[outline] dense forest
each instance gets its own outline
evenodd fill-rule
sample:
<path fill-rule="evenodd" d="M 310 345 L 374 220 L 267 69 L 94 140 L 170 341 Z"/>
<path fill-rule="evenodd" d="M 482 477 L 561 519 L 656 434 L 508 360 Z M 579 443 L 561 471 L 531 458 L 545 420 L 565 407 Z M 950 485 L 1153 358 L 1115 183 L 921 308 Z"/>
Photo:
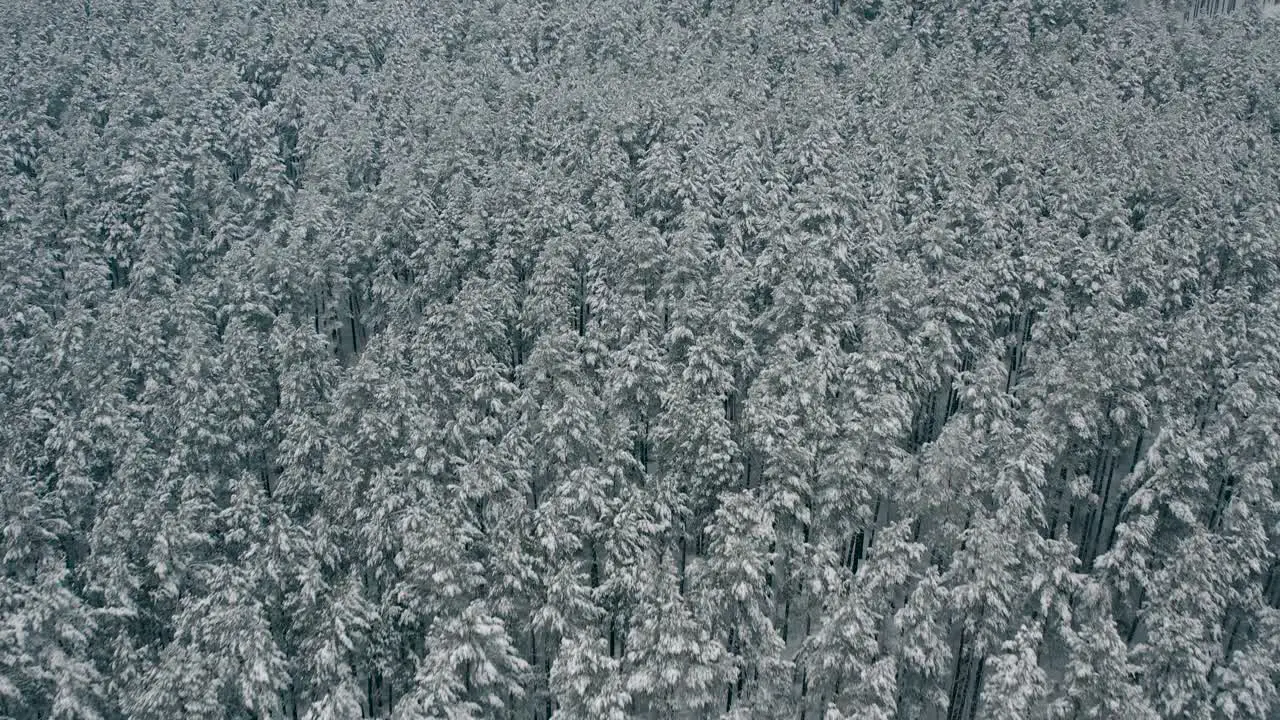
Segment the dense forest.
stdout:
<path fill-rule="evenodd" d="M 0 719 L 21 720 L 517 719 L 1222 720 L 1280 718 L 1280 28 L 1255 1 L 1198 18 L 1168 3 L 1109 0 L 79 0 L 8 0 L 0 39 L 0 431 Z"/>

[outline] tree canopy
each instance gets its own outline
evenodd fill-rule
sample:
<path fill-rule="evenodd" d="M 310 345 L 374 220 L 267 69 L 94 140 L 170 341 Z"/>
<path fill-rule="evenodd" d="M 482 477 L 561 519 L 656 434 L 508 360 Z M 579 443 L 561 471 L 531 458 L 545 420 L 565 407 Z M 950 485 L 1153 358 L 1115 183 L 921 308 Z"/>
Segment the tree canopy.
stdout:
<path fill-rule="evenodd" d="M 1107 0 L 636 0 L 631 2 L 458 0 L 14 0 L 0 43 L 0 385 L 0 717 L 8 720 L 466 718 L 1254 719 L 1280 716 L 1280 23 L 1252 2 L 1225 13 Z"/>

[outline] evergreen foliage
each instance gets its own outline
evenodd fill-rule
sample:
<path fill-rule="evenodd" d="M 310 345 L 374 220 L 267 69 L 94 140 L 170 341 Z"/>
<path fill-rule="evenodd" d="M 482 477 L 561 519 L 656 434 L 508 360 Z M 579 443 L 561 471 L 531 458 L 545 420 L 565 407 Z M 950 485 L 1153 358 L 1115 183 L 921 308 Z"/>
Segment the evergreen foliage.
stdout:
<path fill-rule="evenodd" d="M 0 41 L 0 463 L 0 720 L 166 718 L 887 719 L 1280 719 L 1280 24 L 1256 2 L 1216 3 L 1211 13 L 1165 3 L 1080 0 L 648 0 L 601 2 L 273 0 L 14 0 Z"/>

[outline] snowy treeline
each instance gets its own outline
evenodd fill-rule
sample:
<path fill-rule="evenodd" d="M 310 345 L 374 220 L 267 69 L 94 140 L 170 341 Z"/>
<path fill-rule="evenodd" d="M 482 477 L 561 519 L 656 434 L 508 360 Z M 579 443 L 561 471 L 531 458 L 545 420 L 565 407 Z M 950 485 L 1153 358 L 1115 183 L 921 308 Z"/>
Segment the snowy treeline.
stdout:
<path fill-rule="evenodd" d="M 16 720 L 466 718 L 1136 719 L 1241 720 L 1280 717 L 1280 28 L 1252 5 L 1206 22 L 1160 6 L 1104 0 L 664 0 L 525 2 L 494 0 L 12 0 L 0 32 L 0 521 L 0 717 Z"/>

